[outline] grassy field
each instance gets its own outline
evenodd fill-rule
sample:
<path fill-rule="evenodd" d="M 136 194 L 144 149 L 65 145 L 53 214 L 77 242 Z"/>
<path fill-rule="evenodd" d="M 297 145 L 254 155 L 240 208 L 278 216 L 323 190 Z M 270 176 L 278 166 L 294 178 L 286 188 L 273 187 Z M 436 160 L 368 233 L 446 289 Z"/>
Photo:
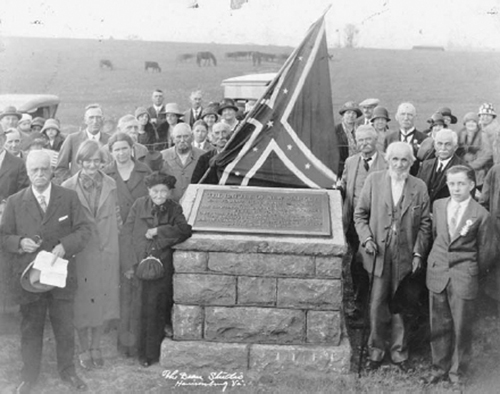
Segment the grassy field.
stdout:
<path fill-rule="evenodd" d="M 221 80 L 229 77 L 251 73 L 277 71 L 281 65 L 274 63 L 265 63 L 255 68 L 250 61 L 229 61 L 224 56 L 225 52 L 240 50 L 256 50 L 273 53 L 290 53 L 292 48 L 151 42 L 16 38 L 3 38 L 3 49 L 0 53 L 0 93 L 51 93 L 59 95 L 62 101 L 58 114 L 64 126 L 79 125 L 83 116 L 83 109 L 88 103 L 99 102 L 104 107 L 106 117 L 115 120 L 127 113 L 131 113 L 138 105 L 150 105 L 150 93 L 157 88 L 164 90 L 167 102 L 177 102 L 183 108 L 187 108 L 189 92 L 200 87 L 205 93 L 206 101 L 220 100 L 222 96 Z M 415 104 L 419 113 L 417 125 L 420 130 L 426 127 L 426 120 L 439 106 L 450 106 L 459 117 L 469 111 L 476 111 L 483 101 L 495 102 L 500 111 L 500 52 L 447 52 L 362 49 L 330 51 L 334 56 L 331 66 L 332 90 L 335 115 L 343 102 L 350 100 L 360 101 L 368 97 L 378 97 L 393 116 L 399 102 L 409 100 Z M 193 53 L 201 50 L 211 50 L 219 61 L 218 67 L 197 67 L 194 61 L 178 64 L 175 60 L 180 53 Z M 163 73 L 148 73 L 143 70 L 145 60 L 158 61 Z M 110 59 L 115 67 L 115 71 L 99 70 L 99 59 Z"/>
<path fill-rule="evenodd" d="M 219 100 L 222 96 L 221 80 L 229 77 L 251 73 L 278 71 L 280 64 L 265 63 L 255 68 L 250 61 L 229 61 L 224 58 L 224 52 L 240 50 L 255 50 L 278 53 L 291 52 L 292 48 L 142 42 L 3 38 L 0 53 L 0 93 L 50 93 L 59 95 L 62 101 L 58 114 L 66 131 L 73 131 L 82 121 L 84 106 L 97 101 L 103 106 L 107 117 L 113 120 L 133 111 L 139 105 L 149 105 L 151 92 L 157 88 L 165 90 L 166 102 L 176 102 L 187 109 L 189 92 L 200 87 L 204 91 L 206 101 Z M 343 102 L 350 100 L 360 101 L 368 97 L 379 97 L 393 117 L 398 103 L 409 100 L 415 104 L 419 113 L 417 125 L 420 130 L 426 128 L 425 120 L 440 106 L 449 106 L 458 117 L 469 111 L 476 111 L 483 101 L 492 101 L 500 113 L 500 53 L 472 52 L 434 52 L 361 49 L 347 50 L 332 50 L 335 59 L 331 62 L 332 89 L 335 115 Z M 390 392 L 419 393 L 423 392 L 446 393 L 450 391 L 443 383 L 431 390 L 419 384 L 419 377 L 428 373 L 430 365 L 429 349 L 425 346 L 414 353 L 413 365 L 416 370 L 411 374 L 402 374 L 389 365 L 379 371 L 357 379 L 354 373 L 342 379 L 332 379 L 322 376 L 246 376 L 247 387 L 227 390 L 232 392 L 255 393 L 381 393 Z M 220 389 L 178 389 L 161 377 L 162 370 L 159 365 L 144 370 L 136 362 L 117 356 L 113 330 L 105 338 L 106 366 L 102 371 L 80 372 L 94 393 L 113 393 L 220 392 Z M 500 336 L 499 319 L 493 306 L 483 299 L 479 305 L 474 344 L 474 357 L 468 393 L 495 393 L 500 391 Z M 11 392 L 21 365 L 16 317 L 9 320 L 8 334 L 0 335 L 0 393 Z M 37 391 L 50 394 L 67 392 L 57 378 L 53 338 L 49 329 L 46 336 L 43 372 Z M 220 61 L 217 67 L 197 67 L 194 62 L 179 64 L 174 61 L 179 54 L 196 52 L 210 49 Z M 159 62 L 163 70 L 161 74 L 144 72 L 144 63 L 147 59 Z M 113 71 L 99 70 L 99 59 L 111 59 L 117 69 Z M 359 331 L 350 331 L 356 358 L 359 342 Z M 394 120 L 390 125 L 395 128 Z"/>

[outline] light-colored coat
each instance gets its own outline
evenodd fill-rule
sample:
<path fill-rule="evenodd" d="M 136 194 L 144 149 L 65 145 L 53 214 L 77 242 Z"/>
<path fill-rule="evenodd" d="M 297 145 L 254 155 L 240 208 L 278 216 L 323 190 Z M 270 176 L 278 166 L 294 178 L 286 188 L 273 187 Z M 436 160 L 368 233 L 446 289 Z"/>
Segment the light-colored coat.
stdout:
<path fill-rule="evenodd" d="M 474 299 L 478 293 L 478 276 L 480 271 L 487 263 L 489 259 L 488 232 L 491 231 L 490 215 L 479 203 L 471 199 L 461 218 L 454 235 L 450 237 L 448 227 L 447 208 L 450 198 L 445 198 L 435 201 L 433 209 L 433 230 L 434 242 L 428 260 L 426 283 L 429 290 L 435 293 L 441 293 L 450 281 L 455 292 L 461 299 Z"/>
<path fill-rule="evenodd" d="M 161 151 L 164 162 L 163 165 L 163 171 L 175 177 L 177 181 L 172 195 L 172 199 L 178 202 L 191 182 L 191 178 L 199 158 L 206 152 L 193 146 L 184 166 L 176 153 L 175 147 L 174 147 Z"/>
<path fill-rule="evenodd" d="M 403 198 L 401 214 L 401 223 L 398 236 L 398 247 L 400 259 L 398 266 L 395 280 L 399 283 L 412 269 L 412 261 L 414 254 L 418 254 L 425 259 L 429 248 L 431 231 L 430 202 L 425 182 L 410 175 L 403 190 Z M 387 236 L 391 227 L 392 203 L 391 180 L 388 171 L 378 171 L 369 175 L 366 181 L 354 213 L 355 226 L 361 243 L 365 243 L 370 236 L 376 244 L 379 252 L 376 257 L 376 264 L 375 275 L 381 277 L 383 270 Z M 361 249 L 365 270 L 372 273 L 373 261 L 373 256 L 368 255 L 363 247 Z"/>
<path fill-rule="evenodd" d="M 362 160 L 362 155 L 359 153 L 348 158 L 345 163 L 341 181 L 341 187 L 345 194 L 343 204 L 343 208 L 342 212 L 344 231 L 348 229 L 351 221 L 353 220 L 353 214 L 355 208 L 353 204 L 357 172 L 358 167 L 364 164 L 360 163 Z M 383 170 L 387 168 L 387 164 L 384 158 L 384 154 L 378 151 L 376 157 L 369 170 L 368 174 L 378 171 Z M 358 194 L 362 194 L 360 190 Z"/>
<path fill-rule="evenodd" d="M 83 206 L 86 217 L 91 224 L 92 234 L 83 251 L 76 256 L 78 287 L 75 299 L 75 324 L 76 328 L 99 326 L 107 320 L 119 318 L 119 256 L 118 233 L 118 220 L 116 183 L 112 178 L 102 173 L 103 183 L 96 216 L 92 212 L 78 180 L 79 172 L 64 182 L 62 186 L 76 191 Z"/>

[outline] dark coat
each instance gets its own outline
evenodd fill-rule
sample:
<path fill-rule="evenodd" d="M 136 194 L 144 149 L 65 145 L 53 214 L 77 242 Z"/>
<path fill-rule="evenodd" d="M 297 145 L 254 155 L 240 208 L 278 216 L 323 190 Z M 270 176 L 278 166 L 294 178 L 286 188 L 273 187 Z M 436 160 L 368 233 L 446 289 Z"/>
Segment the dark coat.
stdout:
<path fill-rule="evenodd" d="M 132 206 L 123 230 L 123 235 L 127 244 L 132 248 L 129 257 L 127 267 L 123 267 L 125 271 L 133 267 L 143 259 L 149 251 L 151 241 L 146 238 L 145 235 L 148 229 L 158 227 L 158 234 L 155 238 L 157 246 L 159 250 L 155 256 L 161 260 L 165 268 L 165 275 L 172 275 L 172 251 L 171 247 L 183 241 L 191 236 L 191 226 L 187 223 L 182 211 L 181 205 L 172 200 L 167 200 L 168 209 L 156 218 L 152 215 L 153 202 L 149 196 L 145 196 L 137 199 Z"/>
<path fill-rule="evenodd" d="M 144 179 L 147 176 L 152 172 L 148 166 L 140 162 L 134 161 L 134 168 L 126 185 L 119 173 L 115 162 L 111 163 L 104 168 L 103 172 L 115 180 L 117 189 L 118 203 L 123 224 L 125 223 L 133 203 L 140 197 L 146 196 L 148 192 Z"/>
<path fill-rule="evenodd" d="M 157 113 L 154 107 L 155 106 L 150 106 L 147 110 L 150 116 L 151 120 L 155 119 L 157 121 L 151 123 L 156 123 L 157 128 L 158 126 L 166 121 L 165 105 L 161 105 L 159 113 Z"/>
<path fill-rule="evenodd" d="M 91 235 L 91 227 L 76 192 L 53 184 L 49 203 L 45 216 L 42 212 L 30 186 L 8 198 L 0 227 L 0 236 L 2 248 L 9 254 L 12 260 L 13 290 L 19 303 L 24 304 L 37 301 L 42 293 L 31 293 L 24 290 L 20 284 L 20 277 L 25 268 L 34 260 L 36 253 L 19 253 L 20 242 L 23 237 L 33 238 L 38 235 L 43 241 L 39 250 L 45 250 L 51 252 L 56 245 L 61 243 L 66 251 L 64 258 L 69 260 L 66 288 L 54 288 L 51 292 L 53 297 L 61 299 L 72 299 L 77 285 L 76 278 L 75 255 L 84 249 Z"/>
<path fill-rule="evenodd" d="M 0 201 L 1 201 L 16 193 L 29 185 L 29 180 L 27 175 L 25 163 L 23 159 L 16 157 L 9 152 L 5 150 L 5 156 L 0 169 Z"/>
<path fill-rule="evenodd" d="M 466 165 L 466 163 L 454 154 L 448 163 L 438 176 L 436 173 L 438 162 L 437 158 L 426 160 L 422 163 L 419 171 L 417 177 L 423 180 L 426 184 L 431 204 L 438 199 L 449 197 L 450 195 L 448 187 L 446 183 L 446 177 L 445 172 L 454 165 Z"/>
<path fill-rule="evenodd" d="M 210 169 L 209 173 L 202 183 L 207 184 L 218 184 L 218 180 L 219 181 L 216 168 L 214 164 L 215 157 L 218 153 L 216 149 L 208 151 L 199 157 L 193 172 L 191 179 L 191 184 L 197 184 L 202 179 L 206 172 Z"/>
<path fill-rule="evenodd" d="M 192 108 L 191 108 L 184 112 L 184 116 L 183 118 L 184 122 L 188 124 L 192 127 L 195 122 L 200 119 L 203 112 L 203 108 L 201 108 L 200 112 L 198 117 L 195 116 Z"/>
<path fill-rule="evenodd" d="M 334 128 L 334 132 L 337 136 L 337 140 L 339 156 L 339 165 L 337 169 L 332 169 L 339 177 L 343 174 L 345 162 L 349 156 L 349 141 L 345 133 L 342 123 L 338 123 Z"/>
<path fill-rule="evenodd" d="M 410 175 L 416 176 L 418 172 L 420 165 L 420 161 L 417 156 L 420 146 L 424 140 L 429 137 L 427 135 L 415 129 L 412 139 L 410 143 L 412 145 L 413 149 L 414 156 L 416 159 L 410 170 Z M 387 135 L 385 141 L 386 147 L 386 151 L 388 146 L 391 142 L 401 141 L 401 134 L 400 130 L 391 133 Z"/>
<path fill-rule="evenodd" d="M 48 149 L 59 152 L 65 139 L 65 137 L 59 133 L 54 139 L 54 143 L 51 146 L 49 140 L 45 133 L 46 132 L 42 133 L 46 138 L 48 142 L 48 144 L 47 149 Z"/>

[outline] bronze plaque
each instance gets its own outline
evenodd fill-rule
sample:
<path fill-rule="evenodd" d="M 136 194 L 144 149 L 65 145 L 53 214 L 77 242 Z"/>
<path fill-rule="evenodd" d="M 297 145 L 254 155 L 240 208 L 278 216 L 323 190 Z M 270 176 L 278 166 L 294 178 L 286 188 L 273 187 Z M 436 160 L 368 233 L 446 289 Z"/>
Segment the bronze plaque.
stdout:
<path fill-rule="evenodd" d="M 219 232 L 279 234 L 288 235 L 331 236 L 331 228 L 328 195 L 325 191 L 265 189 L 224 189 L 204 189 L 199 191 L 189 221 L 194 230 Z"/>

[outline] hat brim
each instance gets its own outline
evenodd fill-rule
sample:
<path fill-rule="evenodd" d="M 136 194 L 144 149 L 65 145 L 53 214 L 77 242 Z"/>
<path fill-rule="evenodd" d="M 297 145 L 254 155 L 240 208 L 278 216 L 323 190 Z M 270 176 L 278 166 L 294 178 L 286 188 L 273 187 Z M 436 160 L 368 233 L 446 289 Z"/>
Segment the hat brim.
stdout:
<path fill-rule="evenodd" d="M 201 119 L 205 118 L 206 116 L 213 115 L 217 117 L 218 119 L 219 115 L 217 112 L 213 111 L 214 112 L 209 112 L 202 114 Z"/>
<path fill-rule="evenodd" d="M 345 109 L 341 109 L 339 112 L 340 115 L 343 116 L 345 112 L 349 111 L 354 111 L 357 115 L 358 119 L 363 114 L 361 110 L 358 108 L 343 108 Z"/>
<path fill-rule="evenodd" d="M 392 121 L 391 120 L 390 118 L 383 116 L 378 116 L 370 118 L 370 122 L 372 123 L 375 119 L 382 118 L 386 120 L 388 122 Z"/>
<path fill-rule="evenodd" d="M 161 112 L 161 114 L 166 114 L 164 115 L 171 114 L 178 116 L 179 118 L 185 116 L 183 115 L 185 114 L 176 112 L 168 111 L 166 112 Z"/>
<path fill-rule="evenodd" d="M 36 293 L 41 293 L 46 292 L 52 290 L 55 286 L 47 285 L 43 284 L 39 282 L 40 276 L 40 270 L 32 268 L 34 262 L 33 260 L 26 268 L 21 275 L 20 282 L 23 289 L 29 292 Z"/>
<path fill-rule="evenodd" d="M 219 106 L 218 113 L 220 115 L 221 115 L 223 110 L 229 108 L 233 109 L 236 112 L 240 111 L 239 110 L 239 108 L 235 106 L 231 105 L 224 105 L 220 107 Z"/>
<path fill-rule="evenodd" d="M 1 113 L 0 116 L 0 120 L 7 116 L 16 116 L 18 119 L 19 121 L 22 117 L 22 114 L 17 112 L 7 112 L 5 113 Z"/>

